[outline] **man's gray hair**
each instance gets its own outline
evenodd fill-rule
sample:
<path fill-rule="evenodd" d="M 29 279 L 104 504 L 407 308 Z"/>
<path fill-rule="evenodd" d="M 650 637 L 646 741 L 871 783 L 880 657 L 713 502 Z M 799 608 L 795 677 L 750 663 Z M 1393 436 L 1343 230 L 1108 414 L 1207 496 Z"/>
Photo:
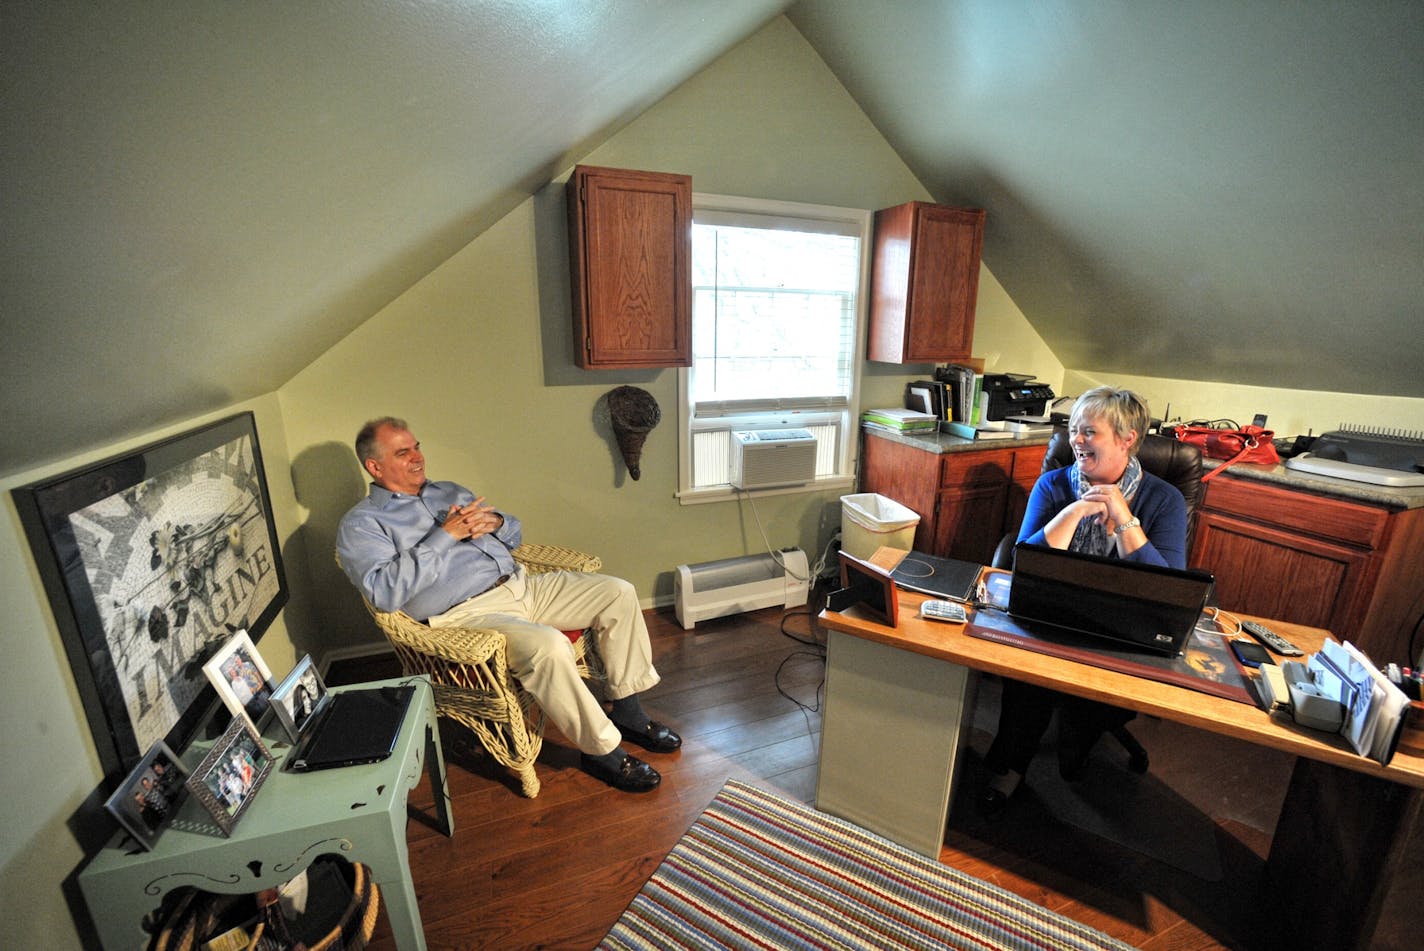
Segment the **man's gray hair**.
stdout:
<path fill-rule="evenodd" d="M 376 434 L 381 427 L 388 426 L 407 431 L 408 427 L 405 420 L 391 416 L 387 416 L 371 420 L 364 424 L 358 433 L 355 440 L 355 452 L 364 469 L 365 461 L 378 457 Z"/>

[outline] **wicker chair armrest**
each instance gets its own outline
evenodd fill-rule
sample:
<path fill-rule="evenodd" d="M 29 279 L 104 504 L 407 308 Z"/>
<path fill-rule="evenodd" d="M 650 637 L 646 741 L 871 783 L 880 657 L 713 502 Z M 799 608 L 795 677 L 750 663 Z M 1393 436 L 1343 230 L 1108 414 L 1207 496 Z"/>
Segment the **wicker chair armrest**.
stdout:
<path fill-rule="evenodd" d="M 506 639 L 502 632 L 491 629 L 452 627 L 432 628 L 401 612 L 384 613 L 372 610 L 378 622 L 389 638 L 408 649 L 449 663 L 475 665 L 487 663 L 494 657 L 503 662 Z"/>
<path fill-rule="evenodd" d="M 526 543 L 519 546 L 513 553 L 515 559 L 530 573 L 539 573 L 562 570 L 569 571 L 596 572 L 602 569 L 601 559 L 597 556 L 573 549 L 559 546 Z"/>

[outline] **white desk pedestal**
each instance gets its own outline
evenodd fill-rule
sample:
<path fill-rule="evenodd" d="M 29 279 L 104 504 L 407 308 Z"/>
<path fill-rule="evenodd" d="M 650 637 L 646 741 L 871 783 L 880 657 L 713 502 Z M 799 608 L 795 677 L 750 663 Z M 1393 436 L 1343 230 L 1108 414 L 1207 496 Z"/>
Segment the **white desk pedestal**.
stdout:
<path fill-rule="evenodd" d="M 940 853 L 955 782 L 955 768 L 972 716 L 975 678 L 969 668 L 832 630 L 828 634 L 826 689 L 815 808 L 851 821 L 937 861 Z"/>

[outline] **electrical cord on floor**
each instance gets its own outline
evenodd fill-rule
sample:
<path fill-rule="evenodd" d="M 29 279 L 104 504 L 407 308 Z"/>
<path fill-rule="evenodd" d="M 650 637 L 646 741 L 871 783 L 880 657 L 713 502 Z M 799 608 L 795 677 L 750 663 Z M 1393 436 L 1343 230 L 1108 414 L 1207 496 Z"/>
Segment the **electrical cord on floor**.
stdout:
<path fill-rule="evenodd" d="M 773 678 L 778 693 L 796 705 L 806 718 L 808 733 L 813 733 L 814 729 L 810 721 L 810 713 L 820 713 L 823 699 L 825 651 L 825 646 L 818 636 L 814 612 L 810 610 L 789 612 L 783 615 L 780 630 L 783 635 L 806 647 L 810 650 L 794 650 L 786 656 L 778 667 Z M 821 676 L 816 685 L 813 704 L 809 704 L 792 695 L 781 683 L 782 674 L 789 663 L 798 658 L 810 658 L 822 665 Z M 786 622 L 790 617 L 808 617 L 810 631 L 809 636 L 801 636 L 789 630 Z"/>

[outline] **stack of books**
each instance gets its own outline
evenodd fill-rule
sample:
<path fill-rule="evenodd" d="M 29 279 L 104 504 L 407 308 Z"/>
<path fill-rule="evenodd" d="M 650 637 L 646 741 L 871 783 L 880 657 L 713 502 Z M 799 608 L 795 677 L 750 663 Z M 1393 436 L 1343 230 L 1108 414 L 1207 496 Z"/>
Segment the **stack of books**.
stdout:
<path fill-rule="evenodd" d="M 937 431 L 939 423 L 938 418 L 934 415 L 903 408 L 868 409 L 862 413 L 861 420 L 863 424 L 876 429 L 903 434 L 932 434 Z"/>

